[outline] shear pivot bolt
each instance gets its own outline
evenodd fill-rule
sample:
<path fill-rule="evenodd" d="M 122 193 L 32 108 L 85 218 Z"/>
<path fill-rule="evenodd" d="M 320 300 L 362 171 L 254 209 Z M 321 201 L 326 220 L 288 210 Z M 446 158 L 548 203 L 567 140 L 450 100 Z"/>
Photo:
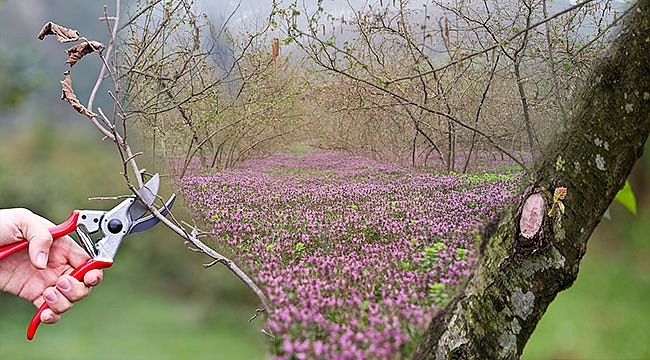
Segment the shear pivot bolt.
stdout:
<path fill-rule="evenodd" d="M 122 222 L 118 219 L 113 219 L 108 222 L 108 229 L 111 233 L 116 234 L 120 232 L 123 228 L 123 226 Z"/>

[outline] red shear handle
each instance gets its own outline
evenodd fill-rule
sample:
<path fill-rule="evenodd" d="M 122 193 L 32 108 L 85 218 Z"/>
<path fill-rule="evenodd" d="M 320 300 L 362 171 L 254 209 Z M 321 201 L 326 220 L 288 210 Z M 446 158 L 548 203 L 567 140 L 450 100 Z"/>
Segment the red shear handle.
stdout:
<path fill-rule="evenodd" d="M 48 229 L 50 233 L 54 239 L 64 236 L 76 230 L 77 221 L 80 213 L 78 210 L 74 210 L 66 221 L 56 226 Z"/>
<path fill-rule="evenodd" d="M 0 260 L 18 251 L 28 248 L 29 243 L 27 240 L 23 240 L 18 242 L 7 245 L 0 247 Z"/>
<path fill-rule="evenodd" d="M 80 214 L 78 210 L 74 210 L 66 221 L 61 224 L 48 229 L 53 238 L 54 239 L 59 238 L 68 234 L 75 231 L 79 215 Z M 11 244 L 0 247 L 0 260 L 1 260 L 14 253 L 24 249 L 28 248 L 29 244 L 28 240 L 23 240 Z"/>
<path fill-rule="evenodd" d="M 105 261 L 100 261 L 93 259 L 88 259 L 85 263 L 78 267 L 69 274 L 79 281 L 82 281 L 86 273 L 91 270 L 98 269 L 102 269 L 106 268 L 111 267 L 113 263 Z M 33 317 L 29 325 L 27 332 L 27 339 L 31 341 L 34 337 L 37 329 L 41 322 L 41 314 L 45 309 L 49 308 L 48 304 L 44 302 L 39 308 Z"/>

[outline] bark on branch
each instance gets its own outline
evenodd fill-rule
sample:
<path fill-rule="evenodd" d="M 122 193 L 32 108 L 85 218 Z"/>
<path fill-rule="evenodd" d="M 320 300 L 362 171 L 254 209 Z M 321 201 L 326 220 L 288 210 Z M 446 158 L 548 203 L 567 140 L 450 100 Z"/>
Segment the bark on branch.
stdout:
<path fill-rule="evenodd" d="M 504 213 L 496 224 L 489 227 L 483 237 L 479 263 L 462 294 L 457 298 L 433 320 L 415 359 L 511 359 L 518 358 L 535 327 L 557 293 L 571 286 L 578 274 L 579 263 L 585 252 L 588 239 L 640 156 L 650 129 L 650 0 L 643 0 L 635 4 L 610 52 L 595 70 L 577 101 L 571 127 L 561 134 L 535 165 L 534 178 L 517 207 Z M 558 187 L 567 187 L 567 193 L 561 207 L 566 212 L 555 211 L 552 190 Z"/>

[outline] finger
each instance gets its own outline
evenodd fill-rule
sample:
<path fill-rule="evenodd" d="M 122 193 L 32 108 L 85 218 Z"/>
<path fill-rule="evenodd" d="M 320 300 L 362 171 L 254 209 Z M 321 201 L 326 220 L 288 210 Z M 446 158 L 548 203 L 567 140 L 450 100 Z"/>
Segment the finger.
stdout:
<path fill-rule="evenodd" d="M 54 242 L 50 250 L 51 257 L 57 254 L 56 261 L 70 265 L 74 268 L 77 268 L 87 261 L 90 257 L 81 246 L 79 246 L 70 236 L 65 236 L 54 241 Z"/>
<path fill-rule="evenodd" d="M 86 286 L 95 286 L 99 284 L 102 281 L 103 277 L 103 271 L 101 270 L 90 270 L 85 274 L 84 278 L 84 282 Z"/>
<path fill-rule="evenodd" d="M 49 308 L 56 314 L 60 314 L 68 310 L 72 307 L 73 303 L 56 288 L 54 287 L 49 287 L 43 292 L 43 297 Z"/>
<path fill-rule="evenodd" d="M 59 315 L 61 314 L 56 314 L 53 310 L 48 308 L 48 309 L 43 310 L 40 317 L 42 323 L 51 324 L 53 324 L 59 321 L 61 316 Z"/>
<path fill-rule="evenodd" d="M 91 292 L 91 288 L 85 285 L 84 283 L 77 280 L 73 277 L 68 275 L 63 275 L 57 280 L 56 284 L 56 288 L 60 294 L 62 294 L 70 303 L 78 301 L 82 299 L 87 296 Z M 59 312 L 58 309 L 55 309 L 56 312 Z M 62 310 L 64 311 L 68 309 Z"/>
<path fill-rule="evenodd" d="M 33 213 L 27 209 L 17 209 L 13 214 L 15 222 L 24 239 L 29 240 L 29 254 L 30 260 L 35 267 L 42 269 L 47 267 L 50 250 L 53 240 L 51 235 L 48 230 L 49 222 L 43 218 Z"/>

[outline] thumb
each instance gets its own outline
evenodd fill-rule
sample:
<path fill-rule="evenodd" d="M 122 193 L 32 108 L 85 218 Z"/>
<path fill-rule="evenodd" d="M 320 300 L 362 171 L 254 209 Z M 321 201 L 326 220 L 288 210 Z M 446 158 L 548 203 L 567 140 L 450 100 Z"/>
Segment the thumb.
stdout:
<path fill-rule="evenodd" d="M 49 256 L 50 248 L 53 242 L 53 238 L 48 229 L 48 222 L 39 216 L 34 214 L 30 211 L 27 211 L 20 219 L 20 225 L 25 239 L 29 241 L 29 254 L 30 260 L 35 267 L 41 269 L 45 269 L 47 266 Z"/>
<path fill-rule="evenodd" d="M 52 238 L 50 235 L 49 239 L 45 237 L 40 236 L 38 237 L 34 237 L 33 240 L 30 240 L 29 251 L 29 256 L 31 261 L 34 266 L 40 269 L 44 269 L 47 267 L 49 256 L 49 250 L 52 243 Z"/>

